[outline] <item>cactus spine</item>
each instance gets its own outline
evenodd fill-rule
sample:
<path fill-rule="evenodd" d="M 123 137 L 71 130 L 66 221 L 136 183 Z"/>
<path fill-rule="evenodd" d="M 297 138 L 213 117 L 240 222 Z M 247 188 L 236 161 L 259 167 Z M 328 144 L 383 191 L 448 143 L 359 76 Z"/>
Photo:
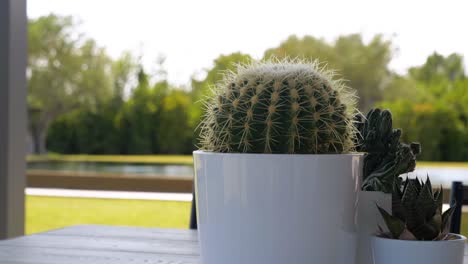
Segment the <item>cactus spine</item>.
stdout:
<path fill-rule="evenodd" d="M 335 72 L 327 70 L 316 61 L 311 63 L 295 60 L 256 62 L 248 65 L 238 65 L 237 72 L 225 72 L 224 80 L 213 88 L 213 95 L 205 103 L 205 115 L 201 125 L 201 149 L 216 152 L 268 153 L 312 153 L 316 154 L 349 152 L 354 146 L 353 141 L 356 130 L 353 123 L 354 107 L 354 94 L 343 84 L 342 80 L 333 79 Z"/>

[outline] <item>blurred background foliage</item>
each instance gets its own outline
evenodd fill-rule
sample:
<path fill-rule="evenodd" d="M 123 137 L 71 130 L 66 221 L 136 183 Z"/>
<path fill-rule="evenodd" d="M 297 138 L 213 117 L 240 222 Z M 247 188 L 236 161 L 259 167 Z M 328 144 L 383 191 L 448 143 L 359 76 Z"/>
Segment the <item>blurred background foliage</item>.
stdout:
<path fill-rule="evenodd" d="M 221 79 L 224 71 L 234 70 L 236 63 L 254 60 L 250 55 L 237 52 L 221 55 L 215 59 L 211 68 L 205 70 L 206 75 L 202 78 L 193 77 L 188 87 L 178 87 L 168 83 L 164 68 L 164 59 L 159 60 L 158 71 L 152 75 L 145 70 L 138 57 L 127 52 L 117 59 L 113 59 L 91 39 L 80 34 L 72 17 L 50 15 L 31 20 L 29 30 L 28 105 L 31 152 L 42 154 L 48 151 L 67 154 L 189 154 L 196 146 L 195 130 L 202 115 L 200 100 L 210 94 L 210 88 Z M 461 54 L 453 54 L 446 56 L 434 53 L 427 58 L 425 64 L 410 68 L 407 74 L 399 74 L 390 70 L 389 64 L 396 51 L 392 41 L 378 35 L 365 43 L 360 34 L 342 35 L 332 42 L 310 36 L 301 37 L 291 36 L 280 44 L 265 51 L 263 59 L 273 56 L 312 59 L 318 59 L 337 71 L 356 92 L 359 97 L 359 108 L 363 113 L 376 106 L 387 108 L 393 111 L 395 126 L 403 128 L 405 141 L 420 141 L 423 147 L 421 160 L 446 161 L 468 161 L 468 81 Z"/>

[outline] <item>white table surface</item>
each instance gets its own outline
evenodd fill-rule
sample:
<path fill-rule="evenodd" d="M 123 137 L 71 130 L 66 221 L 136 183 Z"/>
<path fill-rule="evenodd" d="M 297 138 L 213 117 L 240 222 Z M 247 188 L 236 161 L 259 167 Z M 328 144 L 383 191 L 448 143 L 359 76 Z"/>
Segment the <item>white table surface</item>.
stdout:
<path fill-rule="evenodd" d="M 17 238 L 9 240 L 0 241 L 0 264 L 7 264 L 89 264 L 184 264 L 199 263 L 199 256 L 197 232 L 190 230 L 162 229 L 158 228 L 118 227 L 107 226 L 88 225 L 86 226 L 75 226 Z M 468 264 L 468 247 L 465 251 L 465 264 Z"/>

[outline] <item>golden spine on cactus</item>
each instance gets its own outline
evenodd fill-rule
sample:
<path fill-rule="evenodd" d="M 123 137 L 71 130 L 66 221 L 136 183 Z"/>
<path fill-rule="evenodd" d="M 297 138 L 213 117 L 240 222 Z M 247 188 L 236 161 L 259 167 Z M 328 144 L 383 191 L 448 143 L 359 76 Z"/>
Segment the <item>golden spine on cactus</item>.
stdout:
<path fill-rule="evenodd" d="M 201 149 L 208 151 L 221 152 L 262 153 L 287 153 L 334 154 L 350 152 L 354 149 L 353 139 L 356 133 L 356 129 L 353 123 L 355 96 L 340 78 L 336 80 L 334 72 L 323 67 L 318 61 L 308 62 L 297 60 L 270 60 L 242 65 L 238 65 L 236 72 L 226 72 L 222 81 L 213 88 L 213 96 L 205 100 L 205 114 L 201 124 L 200 137 Z"/>

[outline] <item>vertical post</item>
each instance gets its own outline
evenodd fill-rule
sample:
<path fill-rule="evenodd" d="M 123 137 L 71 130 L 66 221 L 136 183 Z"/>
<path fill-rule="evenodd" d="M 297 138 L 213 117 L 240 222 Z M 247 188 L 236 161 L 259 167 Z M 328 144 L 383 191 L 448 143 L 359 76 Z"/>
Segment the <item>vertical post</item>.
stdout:
<path fill-rule="evenodd" d="M 190 221 L 189 228 L 193 230 L 197 230 L 198 226 L 197 224 L 196 211 L 196 201 L 195 186 L 193 186 L 193 192 L 192 190 L 193 197 L 191 207 Z M 195 182 L 195 179 L 194 180 Z"/>
<path fill-rule="evenodd" d="M 0 0 L 0 239 L 10 238 L 24 234 L 24 193 L 25 183 L 26 115 L 26 77 L 27 55 L 27 29 L 26 0 Z"/>
<path fill-rule="evenodd" d="M 452 185 L 450 200 L 450 206 L 456 206 L 455 210 L 453 213 L 452 217 L 452 221 L 450 225 L 450 232 L 453 233 L 460 234 L 461 224 L 462 209 L 463 203 L 463 186 L 462 182 L 453 182 Z"/>

